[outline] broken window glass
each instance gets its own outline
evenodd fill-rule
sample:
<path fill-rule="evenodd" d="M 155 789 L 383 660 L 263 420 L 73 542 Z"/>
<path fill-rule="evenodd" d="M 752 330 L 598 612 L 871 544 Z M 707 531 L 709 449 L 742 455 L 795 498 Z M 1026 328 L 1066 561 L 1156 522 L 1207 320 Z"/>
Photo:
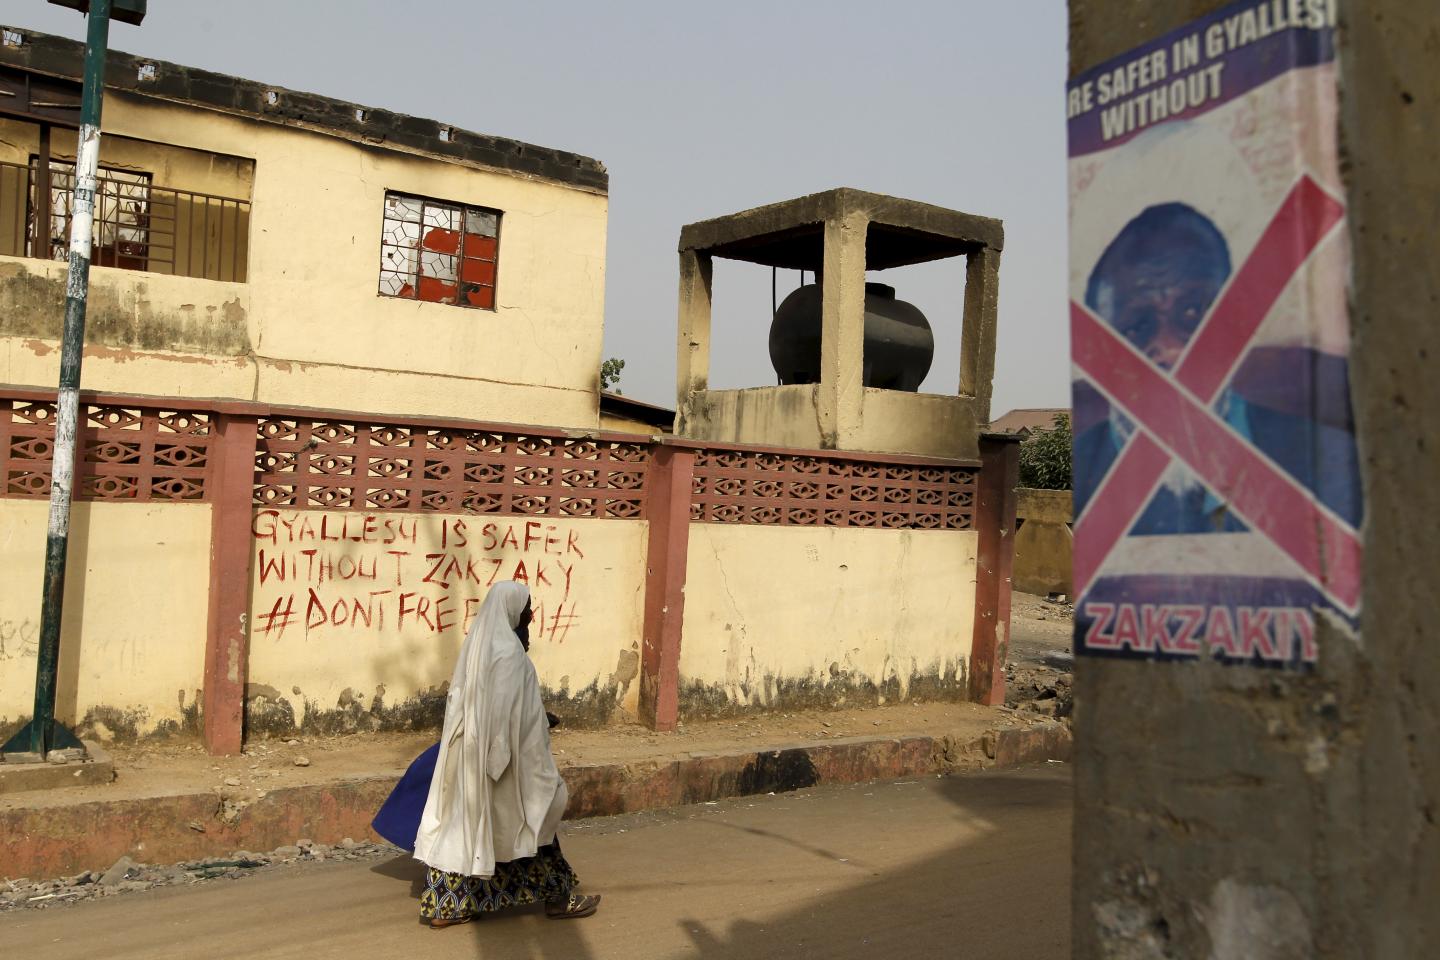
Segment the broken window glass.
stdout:
<path fill-rule="evenodd" d="M 498 254 L 498 233 L 500 212 L 387 192 L 382 228 L 379 294 L 387 296 L 494 309 Z"/>

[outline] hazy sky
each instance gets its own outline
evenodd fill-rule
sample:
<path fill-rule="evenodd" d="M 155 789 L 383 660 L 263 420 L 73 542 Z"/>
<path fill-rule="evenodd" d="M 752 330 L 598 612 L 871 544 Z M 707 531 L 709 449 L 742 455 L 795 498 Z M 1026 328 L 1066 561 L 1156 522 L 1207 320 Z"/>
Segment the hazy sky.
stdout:
<path fill-rule="evenodd" d="M 112 48 L 416 115 L 599 158 L 611 173 L 605 353 L 628 361 L 621 387 L 635 398 L 673 405 L 678 232 L 682 224 L 830 188 L 849 185 L 999 218 L 1005 222 L 994 415 L 1019 406 L 1068 406 L 1068 344 L 1064 306 L 1066 239 L 1063 101 L 1066 20 L 1062 0 L 905 0 L 881 4 L 848 0 L 529 2 L 485 0 L 151 0 L 144 26 L 113 25 Z M 717 261 L 712 385 L 728 387 L 774 384 L 766 347 L 772 284 L 768 268 Z M 936 331 L 936 359 L 923 390 L 953 393 L 957 382 L 963 261 L 956 260 L 877 274 L 927 313 Z M 82 15 L 40 0 L 4 0 L 0 22 L 83 39 Z M 781 296 L 799 279 L 792 271 L 779 277 Z"/>

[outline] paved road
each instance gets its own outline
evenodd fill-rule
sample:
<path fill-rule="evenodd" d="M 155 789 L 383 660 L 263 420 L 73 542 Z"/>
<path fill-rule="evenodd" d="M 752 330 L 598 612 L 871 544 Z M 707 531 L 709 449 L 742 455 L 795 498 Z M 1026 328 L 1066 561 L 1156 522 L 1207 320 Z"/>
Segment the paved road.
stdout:
<path fill-rule="evenodd" d="M 711 960 L 789 958 L 1017 958 L 1047 960 L 1069 957 L 1070 785 L 1068 770 L 1053 764 L 1047 768 L 876 785 L 830 788 L 567 824 L 561 839 L 587 890 L 605 894 L 600 914 L 582 921 L 546 921 L 535 907 L 440 931 L 419 926 L 415 901 L 419 872 L 408 856 L 377 862 L 332 862 L 272 868 L 249 878 L 127 894 L 89 903 L 0 916 L 0 941 L 8 958 L 160 960 L 171 958 L 481 958 L 485 960 Z"/>

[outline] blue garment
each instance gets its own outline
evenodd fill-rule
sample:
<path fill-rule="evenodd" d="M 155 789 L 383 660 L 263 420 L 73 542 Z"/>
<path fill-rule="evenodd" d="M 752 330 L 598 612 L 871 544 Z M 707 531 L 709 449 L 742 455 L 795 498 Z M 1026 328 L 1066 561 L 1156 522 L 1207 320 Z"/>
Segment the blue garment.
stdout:
<path fill-rule="evenodd" d="M 440 744 L 438 742 L 416 757 L 372 821 L 372 827 L 376 833 L 395 845 L 413 852 L 420 823 L 437 761 Z"/>

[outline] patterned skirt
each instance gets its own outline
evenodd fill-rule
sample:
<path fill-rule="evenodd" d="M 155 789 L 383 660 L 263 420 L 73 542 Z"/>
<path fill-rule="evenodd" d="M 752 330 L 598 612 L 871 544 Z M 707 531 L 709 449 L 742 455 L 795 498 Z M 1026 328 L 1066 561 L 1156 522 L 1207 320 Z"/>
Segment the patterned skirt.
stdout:
<path fill-rule="evenodd" d="M 579 882 L 573 870 L 562 854 L 558 839 L 538 849 L 536 856 L 496 864 L 494 877 L 482 878 L 447 872 L 427 867 L 427 887 L 420 899 L 420 914 L 423 919 L 457 920 L 510 907 L 566 898 Z"/>

